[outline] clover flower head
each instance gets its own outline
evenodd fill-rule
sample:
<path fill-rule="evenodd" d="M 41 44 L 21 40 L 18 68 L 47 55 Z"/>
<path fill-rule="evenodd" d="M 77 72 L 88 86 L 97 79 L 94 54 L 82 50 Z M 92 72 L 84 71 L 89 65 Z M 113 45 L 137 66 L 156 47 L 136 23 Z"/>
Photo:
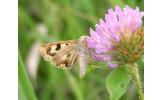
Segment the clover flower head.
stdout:
<path fill-rule="evenodd" d="M 94 59 L 98 61 L 103 61 L 107 63 L 108 63 L 109 66 L 114 67 L 115 67 L 121 64 L 128 63 L 133 63 L 142 55 L 143 51 L 143 29 L 142 25 L 143 23 L 142 19 L 144 15 L 143 12 L 140 12 L 139 8 L 133 9 L 128 6 L 124 6 L 126 7 L 122 9 L 118 6 L 117 5 L 113 11 L 113 9 L 109 9 L 107 14 L 105 16 L 105 20 L 101 19 L 100 18 L 100 22 L 94 27 L 96 27 L 95 30 L 91 29 L 90 30 L 90 36 L 91 37 L 87 38 L 87 42 L 88 48 L 92 49 L 91 50 L 91 53 Z"/>

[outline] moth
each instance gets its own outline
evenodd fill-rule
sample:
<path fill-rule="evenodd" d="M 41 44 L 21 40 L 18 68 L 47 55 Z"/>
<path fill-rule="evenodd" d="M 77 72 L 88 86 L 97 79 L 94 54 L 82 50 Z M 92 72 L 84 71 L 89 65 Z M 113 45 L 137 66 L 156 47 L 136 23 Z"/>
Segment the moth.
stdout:
<path fill-rule="evenodd" d="M 79 66 L 79 74 L 80 78 L 84 77 L 87 64 L 88 57 L 88 53 L 89 51 L 87 47 L 86 38 L 87 40 L 88 36 L 83 36 L 81 37 L 77 40 L 72 40 L 56 42 L 44 44 L 41 46 L 39 50 L 42 57 L 46 60 L 51 62 L 55 67 L 63 69 L 67 69 L 67 70 L 71 69 L 73 65 L 77 62 L 78 62 Z"/>

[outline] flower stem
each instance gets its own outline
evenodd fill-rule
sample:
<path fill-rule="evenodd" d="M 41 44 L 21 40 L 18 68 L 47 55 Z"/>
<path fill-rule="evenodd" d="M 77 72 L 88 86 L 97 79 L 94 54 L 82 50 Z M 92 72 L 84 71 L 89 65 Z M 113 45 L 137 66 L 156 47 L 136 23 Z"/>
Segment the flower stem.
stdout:
<path fill-rule="evenodd" d="M 143 90 L 141 84 L 139 75 L 138 71 L 138 67 L 137 64 L 127 64 L 125 68 L 129 76 L 130 76 L 134 83 L 138 93 L 140 100 L 144 100 Z"/>

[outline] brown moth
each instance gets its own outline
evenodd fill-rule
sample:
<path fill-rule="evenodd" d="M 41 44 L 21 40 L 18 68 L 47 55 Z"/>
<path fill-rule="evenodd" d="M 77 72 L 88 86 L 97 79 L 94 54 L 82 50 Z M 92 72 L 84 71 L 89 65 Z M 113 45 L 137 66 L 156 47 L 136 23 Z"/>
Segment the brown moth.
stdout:
<path fill-rule="evenodd" d="M 67 70 L 71 69 L 74 64 L 74 63 L 78 62 L 80 67 L 79 74 L 81 79 L 85 74 L 86 66 L 87 66 L 88 50 L 86 43 L 86 38 L 89 36 L 83 36 L 81 37 L 77 40 L 72 40 L 64 41 L 49 43 L 42 45 L 39 50 L 41 55 L 46 60 L 51 62 L 52 64 L 53 65 L 57 67 L 58 68 L 65 69 L 69 69 Z"/>

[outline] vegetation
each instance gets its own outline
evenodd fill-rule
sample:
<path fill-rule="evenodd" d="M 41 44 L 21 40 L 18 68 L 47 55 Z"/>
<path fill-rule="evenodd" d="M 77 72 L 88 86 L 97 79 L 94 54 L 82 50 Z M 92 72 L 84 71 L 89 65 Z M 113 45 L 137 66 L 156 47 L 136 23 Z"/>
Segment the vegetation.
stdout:
<path fill-rule="evenodd" d="M 144 0 L 19 0 L 18 5 L 19 14 L 18 15 L 19 19 L 18 26 L 19 55 L 18 66 L 19 90 L 19 99 L 22 100 L 110 100 L 139 100 L 138 95 L 134 86 L 127 75 L 120 70 L 124 69 L 116 69 L 114 70 L 107 67 L 99 66 L 96 64 L 89 66 L 86 75 L 83 79 L 80 79 L 78 73 L 78 67 L 76 64 L 71 71 L 60 70 L 54 67 L 47 62 L 40 58 L 38 52 L 34 48 L 38 49 L 36 45 L 49 42 L 60 41 L 73 39 L 77 39 L 83 35 L 88 35 L 90 27 L 94 28 L 95 24 L 99 21 L 99 19 L 104 17 L 104 15 L 107 11 L 107 9 L 112 8 L 116 5 L 124 6 L 128 5 L 134 9 L 137 5 L 143 12 Z M 139 66 L 139 70 L 142 84 L 143 84 L 143 76 L 144 70 L 143 57 L 138 62 Z M 33 54 L 33 58 L 35 58 L 32 63 L 36 70 L 31 71 L 30 62 L 30 54 Z"/>

